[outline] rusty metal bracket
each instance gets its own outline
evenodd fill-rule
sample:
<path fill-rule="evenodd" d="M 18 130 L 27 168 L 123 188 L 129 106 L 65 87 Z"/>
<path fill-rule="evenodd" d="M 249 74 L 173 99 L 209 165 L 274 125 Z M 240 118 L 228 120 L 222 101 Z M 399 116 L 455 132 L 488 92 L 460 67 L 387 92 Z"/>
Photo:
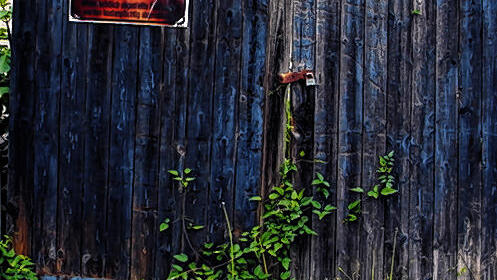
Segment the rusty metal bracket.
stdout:
<path fill-rule="evenodd" d="M 281 84 L 288 84 L 302 80 L 306 80 L 306 86 L 313 86 L 317 85 L 315 77 L 313 71 L 309 70 L 303 70 L 299 72 L 291 72 L 283 73 L 279 74 L 279 80 Z"/>

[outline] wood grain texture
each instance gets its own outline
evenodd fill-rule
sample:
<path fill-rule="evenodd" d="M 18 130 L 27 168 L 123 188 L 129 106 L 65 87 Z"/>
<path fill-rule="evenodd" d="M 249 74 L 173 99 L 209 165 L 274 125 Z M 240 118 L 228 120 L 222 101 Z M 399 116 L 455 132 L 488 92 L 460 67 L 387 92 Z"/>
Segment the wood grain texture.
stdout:
<path fill-rule="evenodd" d="M 291 85 L 291 98 L 296 124 L 293 156 L 304 150 L 306 159 L 298 164 L 303 173 L 294 180 L 306 188 L 317 171 L 331 183 L 331 197 L 320 202 L 338 206 L 339 210 L 322 221 L 315 218 L 311 221 L 319 236 L 302 240 L 294 251 L 293 273 L 297 279 L 346 279 L 344 272 L 354 279 L 385 279 L 394 256 L 394 279 L 457 279 L 477 279 L 494 280 L 497 275 L 495 206 L 497 144 L 496 86 L 497 4 L 489 0 L 466 1 L 289 0 L 191 0 L 190 27 L 186 29 L 68 23 L 66 1 L 15 1 L 9 161 L 8 225 L 18 251 L 32 256 L 46 279 L 166 279 L 174 254 L 192 251 L 205 241 L 226 241 L 225 222 L 219 202 L 226 202 L 235 235 L 257 223 L 261 208 L 247 199 L 256 194 L 264 195 L 279 179 L 285 125 L 284 92 L 277 79 L 277 74 L 306 68 L 314 71 L 319 85 L 309 89 L 301 83 Z M 359 222 L 344 223 L 347 204 L 361 197 L 349 190 L 360 185 L 367 189 L 375 182 L 378 156 L 390 150 L 395 150 L 398 194 L 381 201 L 364 201 Z M 167 170 L 192 168 L 197 179 L 189 188 L 186 200 Z M 195 232 L 182 224 L 182 215 L 207 228 Z M 159 233 L 158 225 L 168 217 L 171 227 Z M 395 230 L 399 231 L 394 255 L 393 248 Z"/>
<path fill-rule="evenodd" d="M 14 9 L 13 16 L 19 20 L 13 22 L 13 39 L 11 81 L 11 88 L 9 108 L 10 112 L 9 129 L 9 178 L 7 194 L 7 228 L 6 232 L 14 238 L 15 251 L 24 254 L 30 254 L 32 247 L 32 235 L 31 230 L 34 226 L 32 218 L 33 214 L 33 191 L 34 163 L 33 159 L 34 149 L 33 145 L 34 137 L 33 124 L 34 126 L 35 101 L 33 97 L 36 91 L 35 84 L 35 72 L 36 22 L 26 20 L 32 18 L 36 10 L 34 1 L 17 1 L 12 4 Z"/>
<path fill-rule="evenodd" d="M 41 19 L 37 24 L 36 44 L 35 57 L 36 55 L 35 68 L 36 77 L 35 84 L 35 93 L 36 107 L 33 126 L 35 139 L 34 144 L 34 181 L 33 206 L 36 210 L 33 217 L 34 225 L 32 229 L 36 234 L 33 240 L 33 258 L 42 273 L 54 273 L 58 271 L 56 264 L 59 251 L 57 247 L 57 208 L 59 196 L 59 175 L 58 171 L 59 163 L 59 131 L 61 83 L 62 28 L 62 1 L 53 1 L 47 2 L 41 1 L 36 3 L 36 10 Z"/>
<path fill-rule="evenodd" d="M 386 199 L 385 204 L 385 228 L 384 271 L 389 276 L 393 255 L 394 267 L 394 278 L 407 279 L 409 262 L 408 256 L 409 198 L 409 178 L 410 170 L 409 153 L 411 142 L 411 129 L 410 125 L 411 113 L 411 88 L 412 84 L 411 77 L 412 70 L 411 63 L 412 50 L 411 35 L 412 11 L 411 2 L 394 0 L 389 3 L 388 39 L 388 54 L 387 121 L 387 151 L 395 151 L 395 167 L 394 174 L 396 178 L 395 186 L 400 192 Z M 396 251 L 393 251 L 393 246 L 396 241 Z M 398 233 L 395 241 L 395 234 L 396 230 Z"/>
<path fill-rule="evenodd" d="M 385 154 L 386 146 L 387 108 L 386 104 L 388 67 L 387 66 L 387 45 L 388 1 L 366 1 L 365 30 L 365 51 L 364 72 L 363 121 L 362 128 L 362 173 L 361 184 L 364 190 L 370 190 L 377 182 L 378 155 Z M 362 218 L 360 233 L 361 251 L 360 255 L 361 265 L 361 270 L 360 274 L 362 279 L 385 279 L 383 270 L 375 268 L 383 266 L 384 262 L 383 248 L 384 240 L 384 202 L 369 198 L 363 195 Z"/>
<path fill-rule="evenodd" d="M 186 216 L 190 218 L 192 224 L 205 226 L 202 230 L 189 231 L 190 238 L 187 242 L 186 248 L 191 252 L 191 247 L 197 247 L 207 240 L 206 235 L 208 228 L 208 218 L 209 194 L 212 184 L 210 175 L 213 134 L 213 111 L 216 68 L 216 22 L 217 18 L 215 13 L 217 0 L 199 1 L 193 4 L 193 17 L 191 25 L 190 50 L 190 71 L 188 75 L 189 83 L 187 102 L 186 129 L 186 155 L 183 167 L 193 169 L 196 180 L 191 184 L 186 196 Z"/>
<path fill-rule="evenodd" d="M 337 185 L 337 205 L 338 209 L 337 220 L 337 236 L 336 240 L 337 248 L 337 269 L 342 270 L 351 277 L 358 277 L 361 269 L 360 256 L 360 238 L 359 233 L 360 225 L 356 222 L 351 223 L 343 222 L 347 215 L 347 206 L 351 203 L 360 198 L 360 196 L 351 192 L 350 189 L 361 185 L 361 174 L 362 166 L 361 162 L 362 142 L 364 68 L 364 24 L 365 2 L 361 0 L 348 0 L 342 2 L 341 11 L 341 24 L 340 75 L 339 116 L 338 133 L 338 159 L 337 166 L 338 170 Z M 337 272 L 337 276 L 344 278 L 343 272 Z"/>
<path fill-rule="evenodd" d="M 112 82 L 110 136 L 109 158 L 108 165 L 109 170 L 107 199 L 106 250 L 106 260 L 105 275 L 109 278 L 127 279 L 130 275 L 131 234 L 133 189 L 136 118 L 138 55 L 139 29 L 136 27 L 120 26 L 114 29 L 114 58 L 112 70 Z"/>
<path fill-rule="evenodd" d="M 82 276 L 89 277 L 96 277 L 104 275 L 106 248 L 106 212 L 109 170 L 108 166 L 110 138 L 111 92 L 113 53 L 113 28 L 108 26 L 88 26 L 88 80 L 85 110 L 86 133 L 84 134 L 85 162 L 83 185 L 83 195 L 82 200 L 84 206 L 82 210 L 82 235 L 81 254 L 81 268 Z"/>
<path fill-rule="evenodd" d="M 483 175 L 483 183 L 481 195 L 482 199 L 481 236 L 482 247 L 481 254 L 481 279 L 486 280 L 497 278 L 497 258 L 495 254 L 497 247 L 497 228 L 496 211 L 497 197 L 494 195 L 497 188 L 497 170 L 495 164 L 497 161 L 497 146 L 494 144 L 497 139 L 497 112 L 495 109 L 497 105 L 497 42 L 496 38 L 497 30 L 497 4 L 493 1 L 483 0 L 483 62 L 482 115 L 483 157 L 482 161 Z"/>
<path fill-rule="evenodd" d="M 314 149 L 313 154 L 314 158 L 325 163 L 314 163 L 314 171 L 322 174 L 331 184 L 329 198 L 319 201 L 324 205 L 336 205 L 337 149 L 337 144 L 339 81 L 340 27 L 340 1 L 325 1 L 317 0 L 316 5 L 316 66 L 315 71 L 318 84 L 315 94 L 314 133 Z M 336 273 L 335 259 L 336 213 L 333 213 L 320 222 L 317 217 L 313 217 L 313 225 L 318 235 L 311 240 L 310 279 L 321 279 L 325 277 L 332 278 Z"/>
<path fill-rule="evenodd" d="M 295 176 L 293 185 L 297 188 L 304 188 L 311 185 L 313 177 L 314 128 L 315 96 L 315 87 L 309 87 L 305 86 L 305 80 L 291 85 L 291 91 L 290 98 L 294 130 L 293 131 L 290 155 L 295 162 L 299 171 Z M 315 68 L 316 56 L 315 39 L 316 33 L 315 0 L 293 0 L 291 13 L 292 15 L 292 28 L 291 71 L 297 71 Z M 305 236 L 299 242 L 299 246 L 291 251 L 293 276 L 297 279 L 305 280 L 311 278 L 310 259 L 311 236 Z M 301 155 L 302 151 L 304 154 L 303 158 Z"/>
<path fill-rule="evenodd" d="M 458 24 L 457 1 L 437 1 L 437 24 L 436 87 L 436 101 L 435 164 L 435 172 L 434 231 L 433 250 L 434 266 L 433 279 L 456 279 L 457 275 L 457 185 L 458 180 L 457 171 L 457 164 L 458 152 L 456 148 L 458 144 L 457 134 L 458 130 L 457 105 L 458 83 Z"/>
<path fill-rule="evenodd" d="M 238 100 L 238 136 L 236 162 L 236 171 L 234 207 L 234 228 L 243 231 L 247 231 L 257 223 L 257 204 L 250 202 L 249 198 L 258 194 L 258 189 L 252 186 L 261 186 L 263 135 L 263 106 L 265 97 L 264 80 L 264 66 L 266 62 L 266 38 L 268 33 L 269 1 L 265 0 L 252 1 L 244 0 L 242 4 L 244 19 L 243 24 L 242 41 L 240 94 Z"/>
<path fill-rule="evenodd" d="M 60 100 L 60 111 L 59 154 L 59 200 L 57 220 L 58 225 L 57 234 L 57 246 L 58 250 L 57 263 L 57 271 L 62 271 L 74 275 L 80 275 L 81 271 L 82 212 L 83 204 L 82 205 L 85 160 L 84 130 L 85 125 L 87 74 L 87 51 L 79 45 L 88 46 L 88 25 L 73 25 L 64 21 L 63 25 L 62 74 L 62 84 Z M 68 7 L 64 4 L 62 8 L 63 17 L 67 17 Z"/>
<path fill-rule="evenodd" d="M 131 279 L 154 279 L 155 271 L 156 242 L 159 229 L 157 221 L 158 207 L 158 186 L 159 154 L 160 113 L 161 87 L 163 68 L 163 38 L 161 30 L 156 28 L 147 28 L 140 31 L 138 81 L 138 90 L 136 115 L 134 184 L 132 213 L 131 270 Z"/>
<path fill-rule="evenodd" d="M 460 23 L 459 42 L 460 62 L 458 82 L 458 138 L 458 151 L 459 155 L 458 162 L 458 232 L 457 251 L 459 279 L 480 279 L 480 262 L 481 244 L 480 240 L 481 226 L 481 181 L 482 167 L 481 162 L 482 158 L 481 127 L 482 67 L 482 40 L 481 36 L 482 24 L 482 7 L 481 2 L 462 1 L 460 5 Z"/>
<path fill-rule="evenodd" d="M 412 72 L 411 125 L 410 166 L 410 191 L 409 214 L 410 218 L 409 233 L 409 279 L 431 279 L 433 274 L 433 255 L 432 251 L 433 237 L 434 196 L 433 192 L 434 184 L 434 148 L 435 110 L 435 33 L 430 31 L 435 27 L 436 9 L 431 1 L 426 2 L 415 0 L 412 8 L 419 10 L 422 16 L 413 17 L 412 30 L 413 65 Z"/>
<path fill-rule="evenodd" d="M 240 74 L 239 70 L 241 61 L 243 21 L 242 14 L 242 2 L 238 0 L 216 1 L 216 30 L 214 80 L 211 128 L 212 132 L 211 154 L 210 163 L 210 186 L 207 200 L 208 230 L 211 240 L 217 243 L 222 242 L 227 233 L 226 220 L 223 214 L 222 206 L 224 202 L 231 224 L 233 220 L 233 199 L 235 195 L 236 165 L 236 155 L 239 132 L 237 121 L 237 101 L 240 97 Z"/>

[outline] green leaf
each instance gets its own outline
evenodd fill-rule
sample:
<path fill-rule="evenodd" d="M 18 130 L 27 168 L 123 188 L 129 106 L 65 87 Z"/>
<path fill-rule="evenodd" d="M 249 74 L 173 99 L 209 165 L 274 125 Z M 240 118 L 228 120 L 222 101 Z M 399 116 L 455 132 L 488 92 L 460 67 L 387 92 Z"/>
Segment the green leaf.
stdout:
<path fill-rule="evenodd" d="M 304 157 L 305 155 L 305 151 L 301 151 L 299 154 L 300 157 Z"/>
<path fill-rule="evenodd" d="M 265 274 L 263 271 L 261 266 L 259 264 L 254 270 L 254 275 L 258 277 L 260 279 L 264 279 L 266 275 Z"/>
<path fill-rule="evenodd" d="M 9 72 L 10 70 L 10 60 L 8 54 L 4 54 L 0 56 L 0 73 L 4 73 L 5 74 Z"/>
<path fill-rule="evenodd" d="M 314 179 L 311 184 L 312 185 L 317 185 L 322 184 L 322 181 L 318 179 Z"/>
<path fill-rule="evenodd" d="M 388 187 L 385 188 L 381 190 L 381 194 L 385 196 L 394 194 L 398 192 L 398 190 Z"/>
<path fill-rule="evenodd" d="M 170 170 L 167 172 L 175 176 L 179 176 L 179 175 L 178 171 L 174 170 Z"/>
<path fill-rule="evenodd" d="M 0 87 L 0 97 L 1 99 L 4 95 L 9 93 L 10 89 L 9 87 Z"/>
<path fill-rule="evenodd" d="M 319 209 L 321 209 L 321 205 L 318 201 L 312 200 L 311 203 L 312 204 L 314 208 Z"/>
<path fill-rule="evenodd" d="M 357 220 L 357 216 L 353 214 L 348 214 L 347 219 L 347 221 L 351 222 Z"/>
<path fill-rule="evenodd" d="M 161 223 L 160 226 L 160 232 L 162 232 L 169 228 L 169 225 L 165 223 Z"/>
<path fill-rule="evenodd" d="M 411 14 L 412 12 L 412 15 L 421 15 L 421 11 L 418 9 L 414 9 L 416 10 L 412 10 Z"/>
<path fill-rule="evenodd" d="M 186 174 L 190 174 L 192 171 L 193 170 L 189 168 L 185 168 L 187 169 L 184 169 L 184 173 Z"/>
<path fill-rule="evenodd" d="M 338 209 L 337 208 L 337 207 L 330 205 L 326 205 L 324 209 L 326 211 L 330 211 Z"/>
<path fill-rule="evenodd" d="M 273 200 L 278 198 L 280 195 L 277 193 L 272 193 L 269 195 L 269 199 Z"/>
<path fill-rule="evenodd" d="M 323 181 L 324 179 L 324 177 L 321 173 L 317 172 L 316 171 L 316 175 L 320 181 Z"/>
<path fill-rule="evenodd" d="M 372 197 L 376 199 L 379 197 L 379 193 L 374 191 L 370 191 L 366 194 L 370 197 Z"/>
<path fill-rule="evenodd" d="M 285 280 L 289 278 L 291 274 L 291 272 L 287 270 L 288 271 L 283 272 L 280 274 L 280 278 L 283 280 Z"/>
<path fill-rule="evenodd" d="M 298 195 L 296 191 L 293 191 L 291 195 L 291 199 L 293 200 L 297 199 Z"/>
<path fill-rule="evenodd" d="M 174 264 L 172 266 L 176 271 L 181 272 L 183 271 L 183 268 L 181 266 Z"/>
<path fill-rule="evenodd" d="M 192 229 L 197 230 L 199 230 L 205 228 L 205 226 L 201 225 L 196 225 L 192 226 Z"/>
<path fill-rule="evenodd" d="M 188 257 L 187 255 L 182 253 L 183 254 L 174 255 L 173 257 L 177 260 L 181 262 L 185 262 L 188 261 Z"/>
<path fill-rule="evenodd" d="M 328 198 L 330 194 L 328 190 L 324 188 L 320 188 L 319 192 L 320 190 L 325 197 L 326 198 Z"/>
<path fill-rule="evenodd" d="M 252 197 L 248 200 L 253 201 L 260 201 L 263 199 L 259 196 L 255 196 L 253 197 Z"/>
<path fill-rule="evenodd" d="M 284 266 L 285 270 L 288 270 L 289 268 L 289 264 L 290 266 L 291 259 L 287 257 L 286 257 L 281 261 L 283 268 Z"/>
<path fill-rule="evenodd" d="M 357 200 L 349 204 L 348 207 L 349 210 L 355 209 L 360 204 L 361 200 L 359 200 L 361 199 Z"/>
<path fill-rule="evenodd" d="M 364 193 L 364 189 L 363 189 L 360 187 L 355 187 L 357 188 L 353 188 L 349 191 L 360 193 Z"/>

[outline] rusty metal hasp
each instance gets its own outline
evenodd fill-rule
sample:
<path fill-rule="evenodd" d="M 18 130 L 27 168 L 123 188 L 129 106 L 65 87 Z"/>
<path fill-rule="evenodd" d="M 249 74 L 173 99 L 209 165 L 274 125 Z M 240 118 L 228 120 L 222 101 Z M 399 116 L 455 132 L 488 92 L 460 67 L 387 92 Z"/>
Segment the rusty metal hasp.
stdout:
<path fill-rule="evenodd" d="M 317 85 L 316 80 L 314 74 L 311 70 L 303 70 L 299 72 L 291 72 L 283 73 L 279 74 L 279 80 L 281 84 L 287 84 L 295 82 L 302 80 L 305 80 L 306 84 L 306 86 L 313 86 Z"/>

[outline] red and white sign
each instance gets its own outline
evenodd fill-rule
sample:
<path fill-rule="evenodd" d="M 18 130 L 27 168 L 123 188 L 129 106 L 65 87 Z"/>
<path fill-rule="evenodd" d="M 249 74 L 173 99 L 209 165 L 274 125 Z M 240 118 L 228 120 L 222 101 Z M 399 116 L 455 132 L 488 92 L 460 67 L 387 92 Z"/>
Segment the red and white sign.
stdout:
<path fill-rule="evenodd" d="M 117 23 L 145 25 L 154 25 L 176 27 L 187 27 L 188 23 L 188 0 L 70 0 L 70 21 L 87 22 L 94 22 Z"/>

